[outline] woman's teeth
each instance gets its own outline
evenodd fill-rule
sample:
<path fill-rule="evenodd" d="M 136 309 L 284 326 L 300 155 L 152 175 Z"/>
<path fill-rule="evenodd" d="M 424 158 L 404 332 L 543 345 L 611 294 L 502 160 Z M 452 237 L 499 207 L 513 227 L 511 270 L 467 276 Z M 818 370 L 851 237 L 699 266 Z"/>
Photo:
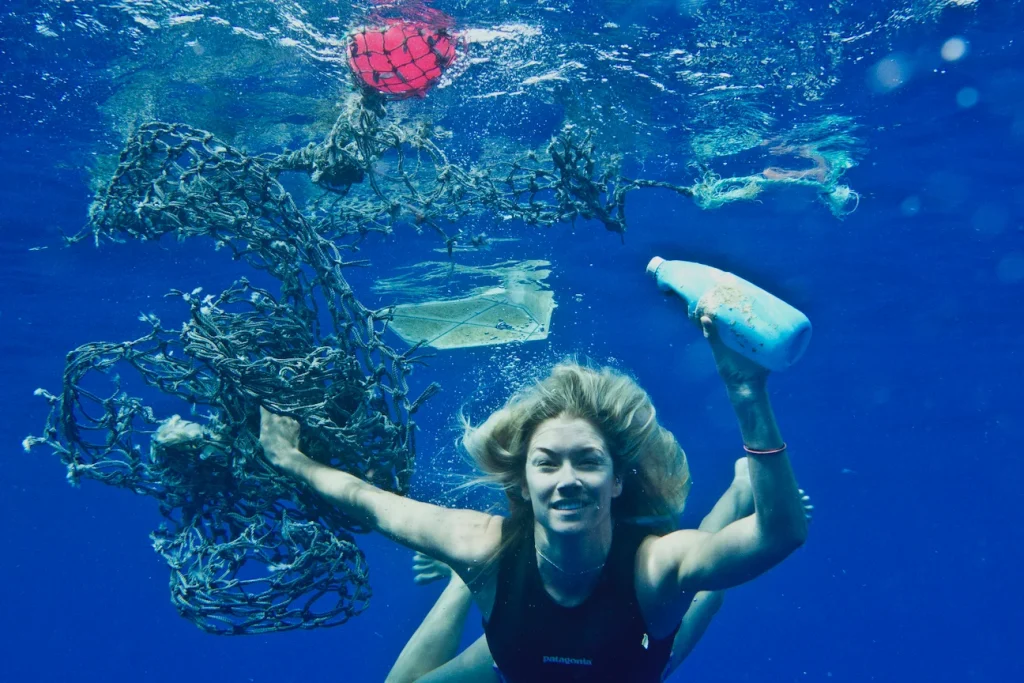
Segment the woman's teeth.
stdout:
<path fill-rule="evenodd" d="M 553 508 L 560 510 L 576 510 L 584 508 L 584 503 L 581 501 L 558 501 L 553 504 Z"/>

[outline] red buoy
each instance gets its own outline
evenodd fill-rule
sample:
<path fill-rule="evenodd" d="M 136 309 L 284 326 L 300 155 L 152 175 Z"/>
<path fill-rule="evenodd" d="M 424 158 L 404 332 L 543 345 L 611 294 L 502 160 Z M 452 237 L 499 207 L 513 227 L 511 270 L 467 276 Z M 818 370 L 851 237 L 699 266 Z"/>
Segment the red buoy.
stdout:
<path fill-rule="evenodd" d="M 350 40 L 348 61 L 353 73 L 368 87 L 396 99 L 424 96 L 456 59 L 455 38 L 445 26 L 421 21 L 389 19 L 382 28 L 365 28 L 354 34 Z"/>

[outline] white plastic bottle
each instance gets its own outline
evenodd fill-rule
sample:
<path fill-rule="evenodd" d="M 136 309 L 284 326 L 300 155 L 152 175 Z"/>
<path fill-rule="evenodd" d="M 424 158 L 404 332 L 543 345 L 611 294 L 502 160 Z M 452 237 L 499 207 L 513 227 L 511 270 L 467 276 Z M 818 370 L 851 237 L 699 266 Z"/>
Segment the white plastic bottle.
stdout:
<path fill-rule="evenodd" d="M 694 319 L 707 313 L 714 321 L 715 328 L 725 345 L 771 371 L 784 370 L 798 361 L 808 346 L 811 335 L 811 323 L 803 313 L 768 292 L 737 276 L 707 265 L 684 261 L 668 261 L 656 256 L 648 265 L 647 272 L 653 276 L 663 291 L 673 291 L 686 301 L 689 316 Z"/>

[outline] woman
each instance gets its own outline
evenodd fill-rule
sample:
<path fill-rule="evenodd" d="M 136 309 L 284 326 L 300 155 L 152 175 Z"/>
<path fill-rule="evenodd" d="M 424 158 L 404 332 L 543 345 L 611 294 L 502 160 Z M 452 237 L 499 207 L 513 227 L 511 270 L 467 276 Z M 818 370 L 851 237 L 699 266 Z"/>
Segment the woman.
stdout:
<path fill-rule="evenodd" d="M 460 655 L 456 657 L 472 602 L 472 592 L 448 567 L 418 552 L 414 558 L 415 583 L 423 584 L 440 579 L 448 579 L 447 586 L 401 653 L 387 678 L 387 683 L 471 683 L 498 680 L 493 671 L 493 661 L 483 635 Z M 703 591 L 697 594 L 685 614 L 673 642 L 670 659 L 663 678 L 668 678 L 686 658 L 703 635 L 724 600 L 724 591 Z M 700 524 L 699 530 L 713 532 L 740 518 L 753 514 L 754 504 L 746 458 L 736 461 L 731 485 Z M 801 489 L 801 501 L 809 523 L 814 510 L 809 498 Z"/>
<path fill-rule="evenodd" d="M 558 365 L 549 377 L 515 398 L 476 429 L 468 428 L 463 443 L 484 472 L 506 489 L 510 513 L 507 518 L 473 511 L 447 509 L 384 492 L 359 479 L 313 461 L 298 450 L 298 425 L 293 420 L 262 412 L 261 441 L 268 459 L 367 525 L 406 546 L 446 563 L 470 589 L 483 615 L 488 648 L 501 675 L 509 682 L 556 680 L 645 682 L 660 680 L 670 657 L 673 637 L 697 592 L 723 590 L 754 578 L 782 560 L 805 541 L 807 527 L 799 492 L 766 394 L 767 371 L 726 348 L 716 336 L 711 318 L 703 315 L 701 322 L 738 419 L 749 468 L 755 512 L 716 531 L 679 530 L 658 537 L 644 527 L 625 522 L 671 518 L 681 510 L 690 483 L 685 458 L 674 437 L 657 423 L 650 399 L 631 379 L 609 370 L 596 371 L 572 364 Z"/>

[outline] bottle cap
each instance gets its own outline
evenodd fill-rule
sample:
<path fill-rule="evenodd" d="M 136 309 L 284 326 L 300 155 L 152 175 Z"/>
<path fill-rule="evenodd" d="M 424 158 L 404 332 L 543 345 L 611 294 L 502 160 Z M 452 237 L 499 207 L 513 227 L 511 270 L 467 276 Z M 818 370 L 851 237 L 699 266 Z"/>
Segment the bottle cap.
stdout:
<path fill-rule="evenodd" d="M 656 276 L 657 271 L 660 266 L 665 261 L 662 257 L 655 256 L 651 260 L 647 266 L 646 271 L 649 275 Z"/>

